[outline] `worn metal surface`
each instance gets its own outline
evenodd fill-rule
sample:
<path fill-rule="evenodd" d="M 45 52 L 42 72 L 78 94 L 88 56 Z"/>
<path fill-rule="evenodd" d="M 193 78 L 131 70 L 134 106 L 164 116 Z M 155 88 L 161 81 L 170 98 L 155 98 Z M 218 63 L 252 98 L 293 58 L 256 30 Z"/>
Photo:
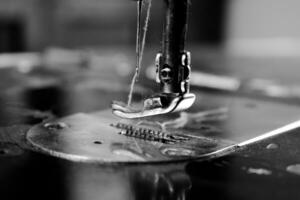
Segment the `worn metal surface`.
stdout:
<path fill-rule="evenodd" d="M 71 160 L 85 162 L 115 163 L 126 162 L 156 162 L 175 161 L 199 158 L 203 159 L 207 159 L 231 153 L 242 147 L 265 139 L 300 127 L 300 108 L 283 104 L 259 101 L 233 97 L 230 98 L 209 96 L 206 100 L 219 99 L 219 105 L 210 104 L 213 107 L 221 106 L 226 108 L 226 110 L 208 119 L 202 118 L 200 116 L 192 118 L 191 116 L 196 116 L 195 112 L 201 110 L 201 104 L 193 109 L 193 114 L 185 113 L 186 119 L 178 117 L 178 114 L 173 114 L 133 120 L 125 119 L 121 119 L 113 115 L 110 110 L 87 114 L 81 113 L 73 115 L 38 125 L 30 129 L 27 136 L 28 141 L 39 151 L 51 155 Z M 168 127 L 163 126 L 167 123 L 172 125 Z M 219 115 L 223 115 L 223 119 L 219 119 Z M 254 104 L 256 108 L 247 105 Z M 186 124 L 181 124 L 183 120 Z"/>
<path fill-rule="evenodd" d="M 92 162 L 109 163 L 114 162 L 118 163 L 123 162 L 162 162 L 180 160 L 196 157 L 200 157 L 204 155 L 226 147 L 231 143 L 204 136 L 208 131 L 203 131 L 198 136 L 194 133 L 183 130 L 163 132 L 152 124 L 145 126 L 130 122 L 122 122 L 127 125 L 131 124 L 137 128 L 117 128 L 119 120 L 110 113 L 110 110 L 96 115 L 80 114 L 70 116 L 50 123 L 63 123 L 67 125 L 62 129 L 51 128 L 53 129 L 46 128 L 44 124 L 36 126 L 29 130 L 27 137 L 28 141 L 39 151 L 55 156 L 71 160 L 85 162 Z M 149 132 L 153 132 L 152 138 Z M 122 134 L 122 131 L 127 132 Z"/>

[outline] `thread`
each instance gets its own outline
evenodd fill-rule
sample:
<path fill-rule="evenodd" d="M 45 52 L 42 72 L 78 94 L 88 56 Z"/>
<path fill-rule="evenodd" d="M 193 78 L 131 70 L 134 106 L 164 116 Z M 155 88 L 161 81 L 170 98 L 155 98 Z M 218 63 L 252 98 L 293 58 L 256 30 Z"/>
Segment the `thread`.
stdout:
<path fill-rule="evenodd" d="M 141 26 L 142 6 L 142 1 L 144 0 L 138 0 L 137 3 L 137 26 L 136 45 L 136 67 L 134 75 L 131 81 L 130 87 L 130 91 L 128 97 L 127 107 L 131 107 L 130 106 L 132 102 L 132 98 L 134 89 L 134 86 L 138 78 L 141 67 L 142 59 L 145 45 L 147 30 L 148 30 L 148 26 L 150 19 L 150 13 L 152 2 L 152 0 L 148 0 L 147 11 L 144 25 L 143 30 L 142 43 L 140 43 L 141 41 L 140 37 L 141 31 Z"/>
<path fill-rule="evenodd" d="M 150 13 L 152 4 L 152 0 L 148 0 L 148 5 L 147 10 L 146 17 L 143 29 L 143 37 L 142 41 L 141 50 L 139 62 L 139 66 L 141 69 L 141 64 L 143 56 L 145 46 L 147 31 L 148 31 L 148 27 L 150 19 Z"/>

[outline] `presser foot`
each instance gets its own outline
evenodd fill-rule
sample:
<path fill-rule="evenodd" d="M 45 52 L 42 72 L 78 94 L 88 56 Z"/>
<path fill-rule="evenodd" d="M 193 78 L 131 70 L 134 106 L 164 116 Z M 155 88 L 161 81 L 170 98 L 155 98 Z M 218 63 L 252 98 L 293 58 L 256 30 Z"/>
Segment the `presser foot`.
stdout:
<path fill-rule="evenodd" d="M 122 118 L 130 118 L 128 119 L 147 117 L 157 115 L 166 114 L 168 113 L 181 111 L 187 109 L 192 106 L 195 100 L 195 95 L 191 93 L 181 94 L 175 94 L 163 93 L 151 97 L 145 100 L 144 103 L 143 108 L 140 110 L 127 106 L 125 103 L 117 101 L 113 101 L 112 106 L 112 110 L 113 114 Z"/>

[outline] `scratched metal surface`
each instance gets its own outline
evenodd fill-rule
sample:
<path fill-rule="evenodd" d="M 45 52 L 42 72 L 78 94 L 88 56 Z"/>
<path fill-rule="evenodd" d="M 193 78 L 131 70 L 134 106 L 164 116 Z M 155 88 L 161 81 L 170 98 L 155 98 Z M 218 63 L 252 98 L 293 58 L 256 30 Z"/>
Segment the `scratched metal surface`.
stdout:
<path fill-rule="evenodd" d="M 105 77 L 99 81 L 100 75 L 81 73 L 73 69 L 53 70 L 45 69 L 23 74 L 15 69 L 1 69 L 0 124 L 0 177 L 1 199 L 136 199 L 197 199 L 201 198 L 224 199 L 300 199 L 299 189 L 300 177 L 296 165 L 300 163 L 299 152 L 299 129 L 249 146 L 238 153 L 207 161 L 196 161 L 173 164 L 106 166 L 95 164 L 76 163 L 38 153 L 30 150 L 30 146 L 26 143 L 25 135 L 31 126 L 43 121 L 79 112 L 88 112 L 109 107 L 111 99 L 118 99 L 126 97 L 127 91 L 123 86 L 128 80 L 121 81 L 119 77 Z M 297 83 L 297 66 L 300 62 L 281 60 L 279 62 L 254 60 L 232 60 L 228 63 L 218 57 L 210 60 L 210 55 L 202 59 L 204 63 L 199 62 L 205 69 L 214 68 L 221 72 L 254 76 L 283 78 L 283 82 L 292 82 Z M 228 97 L 227 94 L 205 92 L 209 96 Z M 247 104 L 248 108 L 256 109 L 255 98 L 250 98 L 251 104 Z M 248 66 L 261 66 L 261 70 L 246 68 L 239 67 L 243 65 Z M 219 66 L 232 64 L 230 71 L 217 66 L 220 61 Z M 290 71 L 280 71 L 283 65 L 289 65 Z M 206 102 L 205 108 L 209 108 L 214 101 Z M 290 104 L 300 105 L 296 102 L 286 101 Z M 198 96 L 202 95 L 203 91 L 196 91 Z M 259 116 L 257 120 L 264 121 L 264 117 Z M 106 91 L 110 87 L 116 91 Z M 135 100 L 141 99 L 136 95 Z M 141 87 L 141 91 L 148 92 Z M 106 81 L 111 78 L 111 82 Z"/>
<path fill-rule="evenodd" d="M 32 145 L 34 149 L 40 152 L 65 159 L 82 162 L 93 162 L 106 164 L 113 163 L 134 163 L 178 161 L 200 158 L 207 159 L 230 153 L 239 149 L 236 145 L 241 143 L 268 133 L 291 123 L 299 121 L 300 117 L 300 111 L 299 107 L 276 103 L 264 102 L 257 100 L 252 100 L 235 97 L 229 98 L 223 97 L 209 96 L 202 94 L 200 101 L 206 98 L 208 102 L 214 100 L 219 103 L 211 106 L 215 111 L 215 116 L 207 116 L 207 119 L 198 113 L 188 114 L 189 112 L 202 110 L 201 114 L 204 113 L 205 108 L 201 107 L 201 103 L 189 110 L 181 117 L 176 113 L 172 114 L 133 120 L 120 119 L 112 114 L 111 110 L 107 110 L 90 113 L 80 113 L 40 124 L 30 129 L 27 135 L 28 142 Z"/>

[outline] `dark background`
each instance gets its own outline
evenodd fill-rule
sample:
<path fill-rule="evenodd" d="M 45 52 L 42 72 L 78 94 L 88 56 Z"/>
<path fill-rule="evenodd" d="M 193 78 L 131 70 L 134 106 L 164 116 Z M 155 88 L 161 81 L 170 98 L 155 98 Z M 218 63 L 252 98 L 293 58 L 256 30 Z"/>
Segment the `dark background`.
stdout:
<path fill-rule="evenodd" d="M 74 48 L 89 46 L 118 45 L 134 45 L 135 39 L 135 2 L 127 0 L 67 0 L 63 1 L 55 0 L 48 1 L 38 0 L 26 0 L 22 1 L 0 0 L 0 52 L 40 51 L 50 46 L 56 46 Z M 226 15 L 228 4 L 228 0 L 218 0 L 202 1 L 192 0 L 191 4 L 190 15 L 188 40 L 193 43 L 220 45 L 224 39 L 224 30 L 226 19 Z M 157 0 L 153 0 L 153 5 L 148 37 L 148 42 L 152 45 L 159 45 L 163 23 L 163 1 Z"/>

